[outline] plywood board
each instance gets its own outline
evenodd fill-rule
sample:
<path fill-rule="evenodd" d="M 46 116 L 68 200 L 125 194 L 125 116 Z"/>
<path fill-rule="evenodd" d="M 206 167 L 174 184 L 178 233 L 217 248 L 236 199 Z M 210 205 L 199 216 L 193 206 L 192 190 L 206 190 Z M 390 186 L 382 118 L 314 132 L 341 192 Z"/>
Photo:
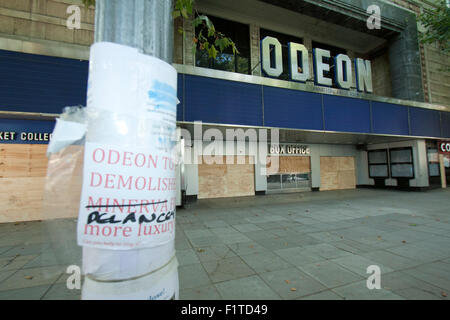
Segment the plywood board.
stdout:
<path fill-rule="evenodd" d="M 42 220 L 41 207 L 44 193 L 45 177 L 16 177 L 14 178 L 0 178 L 0 201 L 2 204 L 2 208 L 0 211 L 0 223 L 19 221 Z"/>
<path fill-rule="evenodd" d="M 255 191 L 254 182 L 254 164 L 250 164 L 254 161 L 247 156 L 244 158 L 239 159 L 246 164 L 236 164 L 238 158 L 234 157 L 234 164 L 226 164 L 227 160 L 224 156 L 221 162 L 224 164 L 206 164 L 205 161 L 198 165 L 199 179 L 199 192 L 198 199 L 211 198 L 234 197 L 239 196 L 254 195 Z"/>
<path fill-rule="evenodd" d="M 31 150 L 30 145 L 26 144 L 2 144 L 0 147 L 0 151 L 3 155 L 3 160 L 1 164 L 2 168 L 3 177 L 29 177 L 30 161 L 30 154 Z"/>
<path fill-rule="evenodd" d="M 321 157 L 320 161 L 321 183 L 320 190 L 331 190 L 350 189 L 354 189 L 356 185 L 355 166 L 354 157 Z"/>
<path fill-rule="evenodd" d="M 48 164 L 48 160 L 46 155 L 47 145 L 32 144 L 0 144 L 0 177 L 43 177 L 46 175 L 46 171 Z"/>
<path fill-rule="evenodd" d="M 320 157 L 320 170 L 324 172 L 337 172 L 339 169 L 339 157 Z"/>
<path fill-rule="evenodd" d="M 268 156 L 266 161 L 266 173 L 267 175 L 271 175 L 279 173 L 279 156 Z"/>
<path fill-rule="evenodd" d="M 356 184 L 356 182 L 354 170 L 345 170 L 347 171 L 342 171 L 338 172 L 338 189 L 354 189 Z"/>
<path fill-rule="evenodd" d="M 273 156 L 271 157 L 267 157 L 267 174 L 270 175 L 280 173 L 288 173 L 292 174 L 299 173 L 309 173 L 311 170 L 310 157 L 290 156 Z M 278 168 L 274 165 L 271 164 L 276 161 L 278 160 Z"/>
<path fill-rule="evenodd" d="M 48 145 L 35 144 L 30 146 L 30 155 L 29 172 L 29 176 L 34 177 L 42 177 L 46 176 L 47 169 L 48 165 L 48 159 L 46 153 Z"/>
<path fill-rule="evenodd" d="M 79 146 L 70 146 L 57 156 L 52 156 L 49 175 L 54 183 L 46 183 L 47 159 L 45 155 L 47 145 L 9 145 L 5 148 L 2 144 L 2 160 L 5 156 L 20 157 L 28 153 L 29 157 L 24 169 L 18 170 L 19 166 L 15 167 L 0 178 L 0 200 L 2 204 L 0 211 L 0 223 L 22 221 L 42 220 L 55 218 L 76 217 L 78 213 L 82 178 L 83 148 Z M 5 170 L 12 167 L 10 158 L 5 166 Z"/>
<path fill-rule="evenodd" d="M 69 146 L 58 154 L 51 156 L 47 176 L 48 180 L 46 186 L 46 192 L 44 196 L 43 211 L 43 218 L 47 219 L 71 217 L 77 217 L 79 208 L 82 184 L 83 158 L 84 155 L 82 146 Z M 51 180 L 55 183 L 50 183 Z"/>
<path fill-rule="evenodd" d="M 311 168 L 310 167 L 310 157 L 293 157 L 285 156 L 287 157 L 282 156 L 284 157 L 280 157 L 280 167 L 279 172 L 282 173 L 306 173 L 310 172 Z"/>

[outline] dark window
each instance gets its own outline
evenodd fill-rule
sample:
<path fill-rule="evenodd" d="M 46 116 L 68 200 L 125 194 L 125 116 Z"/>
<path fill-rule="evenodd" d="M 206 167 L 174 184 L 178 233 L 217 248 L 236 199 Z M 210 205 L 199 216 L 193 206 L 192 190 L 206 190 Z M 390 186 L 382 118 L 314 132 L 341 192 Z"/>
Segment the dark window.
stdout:
<path fill-rule="evenodd" d="M 233 54 L 231 47 L 226 48 L 222 53 L 218 52 L 215 59 L 209 57 L 208 53 L 205 49 L 201 50 L 197 47 L 195 61 L 196 59 L 196 66 L 238 73 L 250 74 L 250 51 L 249 26 L 247 25 L 207 15 L 214 25 L 215 29 L 231 39 L 236 45 L 239 52 L 238 54 Z M 203 26 L 199 26 L 195 29 L 197 34 Z M 209 39 L 209 43 L 214 43 L 214 39 Z M 207 35 L 206 27 L 202 34 Z"/>
<path fill-rule="evenodd" d="M 264 39 L 267 36 L 273 37 L 277 39 L 281 43 L 282 47 L 283 73 L 277 78 L 284 80 L 289 80 L 289 72 L 288 43 L 291 42 L 303 44 L 303 39 L 297 37 L 284 34 L 264 29 L 260 29 L 260 40 Z M 273 67 L 274 63 L 272 60 L 272 54 L 271 56 L 271 64 Z M 261 68 L 261 64 L 259 64 L 258 68 Z"/>
<path fill-rule="evenodd" d="M 440 166 L 438 149 L 436 148 L 432 148 L 428 147 L 427 150 L 428 162 L 428 166 L 429 176 L 432 177 L 440 177 Z"/>
<path fill-rule="evenodd" d="M 325 44 L 313 41 L 312 42 L 312 47 L 314 48 L 318 48 L 331 51 L 330 52 L 330 58 L 323 58 L 324 62 L 330 65 L 330 71 L 326 72 L 324 72 L 324 76 L 328 78 L 332 79 L 332 87 L 334 88 L 338 88 L 338 87 L 335 82 L 335 66 L 334 59 L 337 55 L 342 54 L 346 54 L 346 50 L 344 49 Z"/>
<path fill-rule="evenodd" d="M 381 150 L 372 150 L 368 152 L 369 175 L 370 178 L 388 178 L 389 176 L 388 165 L 387 149 L 383 149 Z"/>
<path fill-rule="evenodd" d="M 390 164 L 391 174 L 392 178 L 409 178 L 414 179 L 414 167 L 413 162 L 412 147 L 402 148 L 390 149 Z"/>

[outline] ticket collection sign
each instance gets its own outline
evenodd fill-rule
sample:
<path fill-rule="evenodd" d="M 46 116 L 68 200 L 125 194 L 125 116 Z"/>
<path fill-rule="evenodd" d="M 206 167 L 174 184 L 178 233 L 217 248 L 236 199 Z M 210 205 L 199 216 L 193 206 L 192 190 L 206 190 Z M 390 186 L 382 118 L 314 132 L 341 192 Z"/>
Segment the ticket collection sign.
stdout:
<path fill-rule="evenodd" d="M 52 134 L 47 132 L 46 133 L 36 132 L 28 132 L 6 131 L 0 131 L 0 143 L 5 142 L 15 142 L 19 141 L 32 142 L 42 142 L 47 143 L 51 140 Z"/>
<path fill-rule="evenodd" d="M 78 223 L 78 245 L 120 250 L 158 246 L 174 240 L 175 232 L 175 218 L 176 202 L 174 190 L 176 190 L 175 166 L 175 159 L 171 158 L 171 154 L 145 148 L 113 146 L 88 142 L 85 146 L 83 181 Z"/>

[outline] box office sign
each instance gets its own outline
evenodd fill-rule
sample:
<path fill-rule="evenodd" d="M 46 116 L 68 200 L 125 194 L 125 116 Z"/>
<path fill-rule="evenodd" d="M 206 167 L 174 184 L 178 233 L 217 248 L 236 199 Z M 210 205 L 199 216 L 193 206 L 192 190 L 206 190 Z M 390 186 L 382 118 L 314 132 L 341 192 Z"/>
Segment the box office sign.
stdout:
<path fill-rule="evenodd" d="M 309 156 L 310 154 L 310 147 L 306 145 L 288 144 L 273 144 L 268 146 L 271 155 L 290 155 L 305 156 Z"/>
<path fill-rule="evenodd" d="M 439 153 L 444 154 L 450 155 L 450 141 L 440 141 L 438 144 L 438 149 Z"/>

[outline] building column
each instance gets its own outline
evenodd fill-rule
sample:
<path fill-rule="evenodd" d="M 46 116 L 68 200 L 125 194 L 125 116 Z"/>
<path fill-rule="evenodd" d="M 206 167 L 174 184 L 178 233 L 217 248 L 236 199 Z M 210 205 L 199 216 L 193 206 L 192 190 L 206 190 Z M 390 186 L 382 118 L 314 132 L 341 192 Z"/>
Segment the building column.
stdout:
<path fill-rule="evenodd" d="M 439 154 L 440 173 L 441 177 L 441 184 L 442 188 L 446 188 L 447 187 L 446 178 L 445 168 L 444 161 L 444 156 L 443 154 Z"/>
<path fill-rule="evenodd" d="M 192 23 L 192 16 L 188 19 L 184 18 L 183 21 L 184 38 L 183 41 L 183 64 L 186 65 L 195 66 L 195 54 L 193 50 L 194 45 L 193 40 L 195 34 L 195 30 Z"/>
<path fill-rule="evenodd" d="M 424 102 L 424 95 L 422 81 L 421 57 L 420 55 L 416 17 L 414 13 L 409 13 L 406 28 L 389 43 L 389 55 L 392 86 L 392 95 L 396 98 Z"/>
<path fill-rule="evenodd" d="M 308 37 L 304 36 L 306 37 L 303 37 L 303 45 L 307 48 L 309 57 L 310 78 L 306 81 L 308 82 L 310 81 L 313 82 L 314 80 L 314 73 L 313 54 L 312 39 Z"/>
<path fill-rule="evenodd" d="M 252 24 L 251 23 L 249 28 L 250 36 L 250 66 L 251 70 L 250 74 L 253 75 L 257 76 L 261 76 L 261 67 L 260 44 L 260 30 L 259 26 Z"/>
<path fill-rule="evenodd" d="M 355 92 L 357 91 L 356 75 L 356 71 L 353 62 L 356 57 L 355 52 L 351 50 L 347 50 L 347 56 L 351 59 L 352 63 L 352 85 L 350 89 L 350 91 Z"/>

